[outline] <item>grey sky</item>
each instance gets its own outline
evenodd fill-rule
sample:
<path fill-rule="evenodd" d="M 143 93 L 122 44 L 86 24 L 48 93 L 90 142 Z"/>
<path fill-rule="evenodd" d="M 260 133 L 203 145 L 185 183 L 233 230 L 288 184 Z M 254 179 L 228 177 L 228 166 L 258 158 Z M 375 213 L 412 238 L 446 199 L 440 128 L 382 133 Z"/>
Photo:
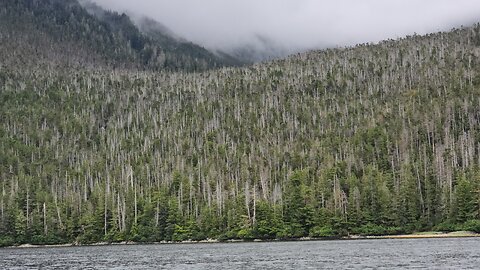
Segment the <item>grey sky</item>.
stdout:
<path fill-rule="evenodd" d="M 146 15 L 162 23 L 180 36 L 209 48 L 227 50 L 247 44 L 255 45 L 255 36 L 263 36 L 278 45 L 292 51 L 330 46 L 343 46 L 366 42 L 375 42 L 383 39 L 400 37 L 415 33 L 422 34 L 467 25 L 480 21 L 480 0 L 134 0 L 93 0 L 100 5 L 116 11 L 128 11 Z"/>

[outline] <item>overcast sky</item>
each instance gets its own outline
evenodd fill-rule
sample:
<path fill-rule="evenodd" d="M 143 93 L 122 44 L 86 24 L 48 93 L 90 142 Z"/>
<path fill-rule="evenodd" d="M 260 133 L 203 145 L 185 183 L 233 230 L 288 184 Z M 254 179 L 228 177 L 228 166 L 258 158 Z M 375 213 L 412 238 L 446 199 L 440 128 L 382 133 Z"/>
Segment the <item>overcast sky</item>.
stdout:
<path fill-rule="evenodd" d="M 180 36 L 211 49 L 229 49 L 250 43 L 255 44 L 255 36 L 262 36 L 272 41 L 279 46 L 283 46 L 291 51 L 326 47 L 352 45 L 357 43 L 372 42 L 390 38 L 396 38 L 415 33 L 421 34 L 449 29 L 463 25 L 469 25 L 480 21 L 480 0 L 132 0 L 93 0 L 104 7 L 121 12 L 128 11 L 149 16 L 162 23 Z"/>

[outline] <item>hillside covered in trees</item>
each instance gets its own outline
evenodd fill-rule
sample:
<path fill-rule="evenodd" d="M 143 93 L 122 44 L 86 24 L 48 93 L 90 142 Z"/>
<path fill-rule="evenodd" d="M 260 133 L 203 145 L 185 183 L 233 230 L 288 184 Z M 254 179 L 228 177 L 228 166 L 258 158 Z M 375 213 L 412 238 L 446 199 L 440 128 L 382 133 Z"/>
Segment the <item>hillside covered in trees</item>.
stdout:
<path fill-rule="evenodd" d="M 137 27 L 129 16 L 104 10 L 87 0 L 41 0 L 9 0 L 0 2 L 0 42 L 1 54 L 8 54 L 1 59 L 8 59 L 21 66 L 30 65 L 35 65 L 41 68 L 55 66 L 108 68 L 113 69 L 168 70 L 177 70 L 198 71 L 230 65 L 238 65 L 240 62 L 226 55 L 218 56 L 201 47 L 189 42 L 173 37 L 157 22 L 143 18 L 141 27 Z M 13 63 L 4 62 L 8 67 Z M 17 57 L 7 57 L 12 54 Z"/>
<path fill-rule="evenodd" d="M 88 65 L 43 66 L 27 64 L 34 58 L 48 63 L 57 59 L 51 50 L 36 53 L 27 35 L 12 43 L 25 49 L 15 50 L 4 41 L 18 37 L 5 30 L 5 24 L 1 22 L 0 112 L 0 245 L 27 243 L 42 244 L 73 242 L 86 243 L 99 242 L 222 239 L 262 239 L 405 233 L 428 230 L 480 230 L 480 25 L 424 36 L 412 36 L 399 40 L 298 54 L 285 59 L 239 68 L 224 68 L 202 72 L 142 71 L 135 65 L 96 68 Z M 99 32 L 90 39 L 93 44 L 108 44 L 118 39 Z M 78 62 L 110 54 L 97 50 L 98 54 L 77 52 Z M 115 48 L 126 53 L 118 57 L 140 59 L 143 52 L 129 54 L 132 47 Z M 73 38 L 55 45 L 61 55 L 67 52 Z M 3 0 L 0 4 L 1 20 L 8 20 L 10 11 Z M 58 39 L 35 30 L 35 35 L 44 36 L 45 47 Z M 92 28 L 83 22 L 85 31 L 101 31 L 98 25 Z"/>

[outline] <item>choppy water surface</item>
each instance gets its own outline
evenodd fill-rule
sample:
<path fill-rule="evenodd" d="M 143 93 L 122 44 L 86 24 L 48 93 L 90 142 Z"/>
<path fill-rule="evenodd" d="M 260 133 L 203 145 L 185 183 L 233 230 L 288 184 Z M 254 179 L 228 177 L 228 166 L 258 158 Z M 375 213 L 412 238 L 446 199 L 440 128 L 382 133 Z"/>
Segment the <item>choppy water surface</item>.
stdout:
<path fill-rule="evenodd" d="M 411 268 L 452 269 L 480 269 L 480 238 L 466 238 L 464 239 L 426 239 L 380 240 L 330 241 L 250 243 L 201 244 L 143 245 L 80 247 L 5 249 L 0 249 L 0 269 L 206 269 L 210 270 L 215 269 L 400 269 Z"/>

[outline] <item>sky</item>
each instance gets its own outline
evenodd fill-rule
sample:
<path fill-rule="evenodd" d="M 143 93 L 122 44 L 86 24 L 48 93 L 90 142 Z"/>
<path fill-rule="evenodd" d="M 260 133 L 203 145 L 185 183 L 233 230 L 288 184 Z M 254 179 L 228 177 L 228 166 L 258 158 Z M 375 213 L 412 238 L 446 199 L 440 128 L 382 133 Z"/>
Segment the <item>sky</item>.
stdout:
<path fill-rule="evenodd" d="M 93 0 L 98 4 L 108 9 L 123 12 L 127 11 L 150 17 L 160 22 L 180 36 L 210 49 L 227 51 L 247 45 L 265 49 L 269 49 L 262 40 L 286 53 L 329 47 L 340 47 L 369 42 L 376 42 L 386 39 L 393 39 L 416 33 L 421 34 L 446 30 L 463 25 L 470 25 L 480 21 L 480 0 L 134 0 Z"/>

